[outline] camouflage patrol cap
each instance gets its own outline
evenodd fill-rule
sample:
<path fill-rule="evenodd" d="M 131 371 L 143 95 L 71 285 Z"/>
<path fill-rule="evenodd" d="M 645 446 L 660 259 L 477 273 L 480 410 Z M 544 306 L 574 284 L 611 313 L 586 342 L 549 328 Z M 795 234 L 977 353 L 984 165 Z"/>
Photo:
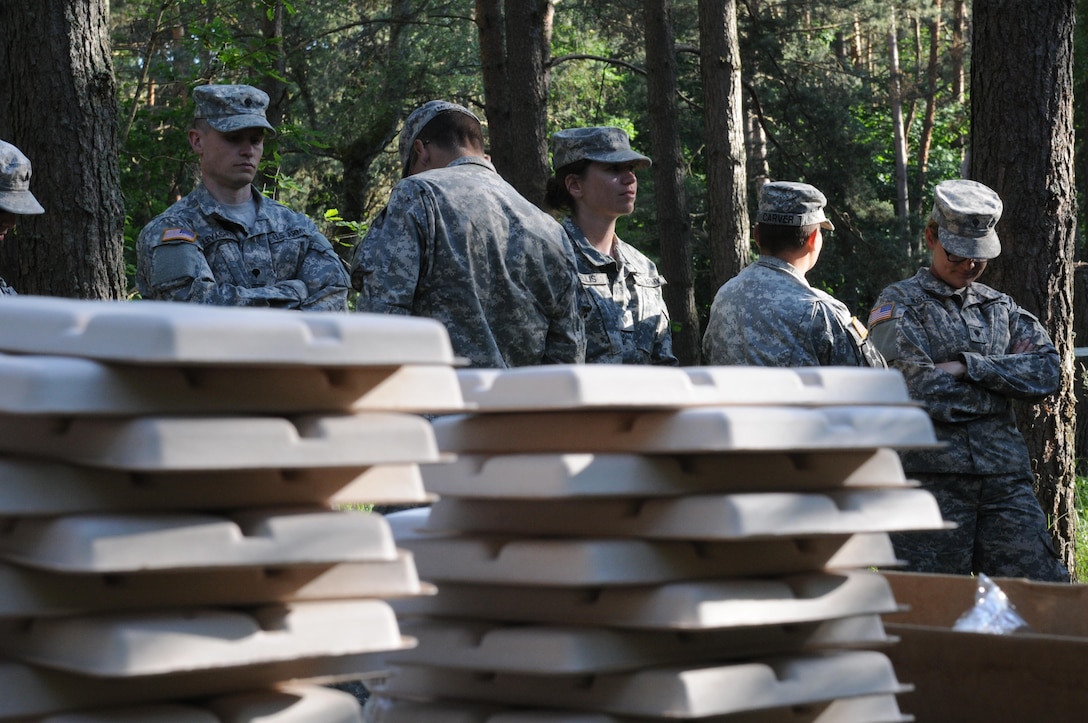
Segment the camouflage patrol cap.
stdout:
<path fill-rule="evenodd" d="M 826 217 L 824 210 L 827 200 L 823 193 L 811 185 L 797 182 L 776 181 L 765 184 L 760 192 L 756 221 L 762 224 L 793 226 L 803 226 L 818 224 L 824 229 L 834 230 L 834 226 Z"/>
<path fill-rule="evenodd" d="M 998 256 L 1001 251 L 1000 241 L 995 228 L 1002 214 L 1003 204 L 996 192 L 983 184 L 970 180 L 956 179 L 939 183 L 934 190 L 934 207 L 930 218 L 937 223 L 939 241 L 946 251 L 955 255 L 979 259 L 990 259 Z"/>
<path fill-rule="evenodd" d="M 261 127 L 275 134 L 275 129 L 267 120 L 265 115 L 269 102 L 269 97 L 264 91 L 248 85 L 201 85 L 193 90 L 196 107 L 195 119 L 205 119 L 213 129 L 225 133 L 247 128 Z"/>
<path fill-rule="evenodd" d="M 442 100 L 431 100 L 417 108 L 408 116 L 400 133 L 398 144 L 399 155 L 402 166 L 402 177 L 408 177 L 408 166 L 412 145 L 424 127 L 440 114 L 448 111 L 459 112 L 469 116 L 479 124 L 479 118 L 465 107 L 454 103 Z"/>
<path fill-rule="evenodd" d="M 34 215 L 44 213 L 44 209 L 31 193 L 29 188 L 32 170 L 30 161 L 16 146 L 0 140 L 0 210 L 21 215 Z"/>
<path fill-rule="evenodd" d="M 640 169 L 651 165 L 651 159 L 632 150 L 627 133 L 622 129 L 615 127 L 582 127 L 562 130 L 552 135 L 553 157 L 553 169 L 557 170 L 569 164 L 583 160 L 611 163 L 635 162 Z"/>

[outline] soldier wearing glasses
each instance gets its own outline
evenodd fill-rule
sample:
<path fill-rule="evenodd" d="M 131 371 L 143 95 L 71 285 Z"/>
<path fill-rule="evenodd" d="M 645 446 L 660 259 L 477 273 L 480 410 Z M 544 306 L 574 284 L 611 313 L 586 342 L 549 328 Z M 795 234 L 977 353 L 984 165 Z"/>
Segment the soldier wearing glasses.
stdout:
<path fill-rule="evenodd" d="M 1045 516 L 1033 492 L 1033 473 L 1027 447 L 1016 426 L 1012 400 L 1037 401 L 1058 390 L 1059 356 L 1050 338 L 1035 316 L 1018 306 L 1011 297 L 977 282 L 988 261 L 1001 253 L 996 227 L 1003 205 L 994 190 L 971 180 L 952 180 L 937 184 L 934 208 L 924 234 L 932 257 L 931 266 L 883 290 L 869 317 L 870 338 L 892 366 L 902 371 L 912 397 L 922 403 L 930 415 L 942 448 L 902 451 L 903 469 L 935 495 L 945 519 L 957 524 L 956 530 L 894 534 L 895 550 L 912 571 L 955 574 L 979 573 L 1051 581 L 1068 581 L 1068 574 L 1055 553 Z"/>

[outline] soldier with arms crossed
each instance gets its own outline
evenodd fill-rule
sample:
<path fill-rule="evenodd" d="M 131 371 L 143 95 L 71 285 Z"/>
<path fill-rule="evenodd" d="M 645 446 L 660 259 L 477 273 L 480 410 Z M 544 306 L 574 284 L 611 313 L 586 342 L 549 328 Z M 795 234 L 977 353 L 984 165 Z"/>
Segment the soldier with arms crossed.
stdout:
<path fill-rule="evenodd" d="M 195 89 L 196 114 L 188 139 L 200 162 L 201 180 L 197 188 L 153 220 L 142 230 L 137 243 L 137 286 L 143 298 L 231 306 L 271 307 L 318 311 L 346 311 L 349 281 L 344 264 L 328 241 L 308 218 L 261 194 L 252 184 L 262 156 L 265 136 L 275 131 L 265 117 L 268 95 L 248 85 L 204 85 Z"/>
<path fill-rule="evenodd" d="M 935 495 L 944 518 L 957 524 L 956 530 L 897 533 L 891 536 L 898 556 L 914 571 L 968 575 L 981 572 L 993 576 L 1025 577 L 1045 581 L 1069 581 L 1069 576 L 1055 552 L 1045 516 L 1033 492 L 1033 473 L 1027 446 L 1016 426 L 1012 400 L 1037 401 L 1058 390 L 1060 356 L 1036 316 L 1018 306 L 1010 296 L 977 282 L 989 260 L 1000 254 L 1001 244 L 995 229 L 1002 212 L 1002 202 L 992 189 L 971 180 L 949 180 L 934 189 L 934 207 L 924 235 L 932 257 L 930 266 L 882 291 L 870 316 L 871 337 L 892 366 L 902 371 L 912 397 L 925 405 L 943 448 L 901 451 L 904 470 Z"/>

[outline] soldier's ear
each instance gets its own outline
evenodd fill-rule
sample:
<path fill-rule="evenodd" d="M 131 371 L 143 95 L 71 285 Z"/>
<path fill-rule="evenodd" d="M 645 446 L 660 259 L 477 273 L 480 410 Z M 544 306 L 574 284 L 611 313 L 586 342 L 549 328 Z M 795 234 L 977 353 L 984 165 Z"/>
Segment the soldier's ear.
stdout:
<path fill-rule="evenodd" d="M 581 197 L 582 193 L 582 179 L 580 175 L 573 173 L 568 173 L 564 179 L 564 184 L 571 197 L 576 199 Z"/>
<path fill-rule="evenodd" d="M 198 129 L 190 129 L 188 132 L 188 140 L 192 149 L 198 156 L 202 154 L 202 135 Z"/>

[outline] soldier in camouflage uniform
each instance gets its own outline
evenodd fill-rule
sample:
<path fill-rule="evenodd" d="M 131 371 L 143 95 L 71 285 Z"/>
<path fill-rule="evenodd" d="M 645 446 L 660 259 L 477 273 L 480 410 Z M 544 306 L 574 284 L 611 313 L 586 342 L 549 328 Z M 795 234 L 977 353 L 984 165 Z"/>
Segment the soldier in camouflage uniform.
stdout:
<path fill-rule="evenodd" d="M 581 363 L 585 357 L 584 325 L 578 304 L 578 284 L 572 255 L 560 224 L 529 202 L 499 176 L 485 154 L 481 122 L 465 107 L 444 101 L 429 101 L 409 115 L 400 134 L 399 147 L 403 179 L 394 187 L 389 202 L 355 250 L 351 266 L 353 286 L 360 291 L 356 311 L 412 315 L 433 318 L 445 324 L 455 353 L 476 367 L 504 368 L 552 363 Z"/>
<path fill-rule="evenodd" d="M 548 181 L 547 202 L 551 207 L 567 214 L 561 221 L 574 252 L 584 297 L 588 363 L 678 365 L 672 346 L 670 319 L 660 288 L 666 283 L 653 262 L 638 250 L 622 241 L 614 232 L 618 217 L 633 213 L 637 190 L 636 170 L 648 167 L 652 160 L 632 150 L 625 131 L 610 126 L 567 129 L 552 135 L 554 175 Z"/>
<path fill-rule="evenodd" d="M 924 236 L 932 254 L 932 264 L 911 278 L 892 284 L 881 293 L 870 316 L 871 338 L 893 366 L 902 371 L 912 397 L 925 405 L 943 448 L 902 451 L 903 469 L 935 495 L 944 517 L 958 526 L 954 531 L 903 533 L 892 535 L 897 555 L 908 562 L 910 571 L 1020 577 L 1049 581 L 1068 581 L 1068 575 L 1056 554 L 1044 514 L 1033 492 L 1033 473 L 1027 447 L 1017 428 L 1012 407 L 1013 399 L 1036 401 L 1058 390 L 1060 358 L 1048 335 L 1035 316 L 1018 306 L 1008 295 L 976 282 L 990 260 L 1001 252 L 996 228 L 1003 206 L 995 191 L 975 181 L 951 180 L 936 186 L 934 208 Z"/>
<path fill-rule="evenodd" d="M 886 367 L 884 360 L 868 340 L 865 325 L 852 315 L 844 304 L 822 290 L 811 288 L 804 275 L 817 263 L 823 245 L 823 230 L 835 229 L 823 212 L 827 200 L 819 190 L 808 184 L 792 182 L 770 182 L 761 189 L 754 235 L 760 250 L 760 258 L 722 286 L 715 296 L 703 340 L 704 363 L 715 365 L 746 365 L 787 367 L 832 365 Z"/>
<path fill-rule="evenodd" d="M 344 265 L 329 242 L 308 218 L 261 194 L 252 184 L 261 160 L 266 133 L 275 132 L 265 116 L 269 96 L 258 89 L 243 85 L 206 85 L 195 88 L 196 115 L 188 140 L 199 158 L 202 180 L 196 189 L 150 222 L 142 231 L 137 242 L 137 286 L 142 298 L 230 306 L 272 307 L 317 311 L 347 311 L 348 276 Z"/>
<path fill-rule="evenodd" d="M 43 214 L 44 209 L 30 191 L 29 187 L 32 170 L 30 161 L 18 148 L 0 139 L 0 242 L 4 239 L 7 233 L 16 226 L 19 216 Z M 16 291 L 0 277 L 0 295 L 16 295 Z"/>

